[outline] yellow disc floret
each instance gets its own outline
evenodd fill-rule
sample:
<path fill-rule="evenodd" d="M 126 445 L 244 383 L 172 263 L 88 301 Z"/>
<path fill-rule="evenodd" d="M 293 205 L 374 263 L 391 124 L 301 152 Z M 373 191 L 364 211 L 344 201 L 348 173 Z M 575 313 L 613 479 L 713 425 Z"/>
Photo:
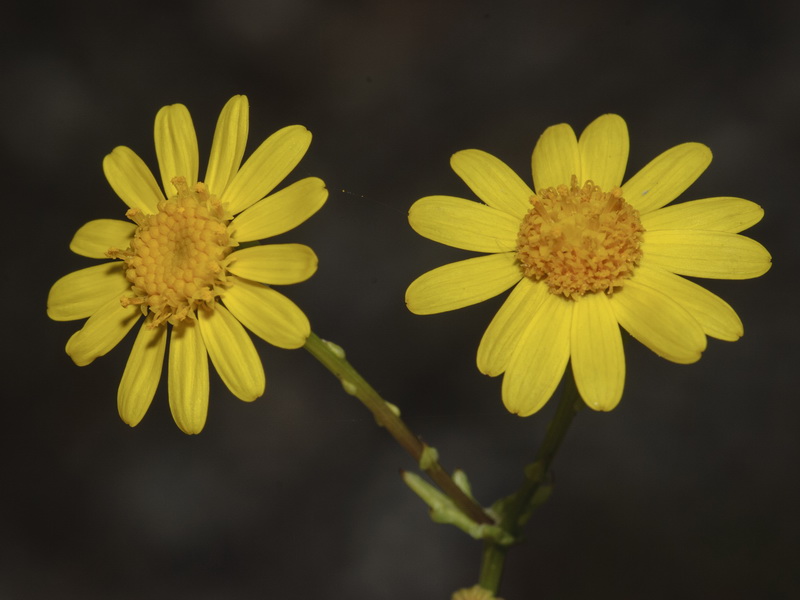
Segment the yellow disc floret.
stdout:
<path fill-rule="evenodd" d="M 608 192 L 603 191 L 590 180 L 579 187 L 577 177 L 572 175 L 571 184 L 541 190 L 531 198 L 532 207 L 523 220 L 517 240 L 517 258 L 526 277 L 547 283 L 552 293 L 575 299 L 589 292 L 605 292 L 610 294 L 631 276 L 640 259 L 643 229 L 637 211 L 624 200 L 621 189 L 617 187 Z"/>
<path fill-rule="evenodd" d="M 131 293 L 121 299 L 122 305 L 139 304 L 144 313 L 153 313 L 152 327 L 167 322 L 174 324 L 188 317 L 193 318 L 198 307 L 213 308 L 215 302 L 226 284 L 225 260 L 233 245 L 227 231 L 228 218 L 216 197 L 209 194 L 203 183 L 198 183 L 190 191 L 183 176 L 172 179 L 178 194 L 158 203 L 156 214 L 145 214 L 137 209 L 131 209 L 125 214 L 138 225 L 128 250 L 109 249 L 109 257 L 122 259 L 126 264 L 125 274 L 131 285 Z"/>

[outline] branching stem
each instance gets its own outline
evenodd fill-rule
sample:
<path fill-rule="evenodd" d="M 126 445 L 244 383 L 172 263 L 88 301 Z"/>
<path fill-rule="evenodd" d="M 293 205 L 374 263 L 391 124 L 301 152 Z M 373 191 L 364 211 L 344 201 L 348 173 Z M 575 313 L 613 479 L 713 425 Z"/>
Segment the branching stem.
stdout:
<path fill-rule="evenodd" d="M 304 347 L 333 374 L 340 380 L 346 392 L 358 398 L 373 415 L 379 425 L 385 428 L 416 462 L 420 464 L 427 445 L 411 432 L 394 407 L 383 399 L 346 359 L 341 348 L 320 338 L 312 332 Z M 438 486 L 459 508 L 465 514 L 477 523 L 493 524 L 494 520 L 485 513 L 482 507 L 457 486 L 451 477 L 434 457 L 435 453 L 427 452 L 421 467 Z"/>

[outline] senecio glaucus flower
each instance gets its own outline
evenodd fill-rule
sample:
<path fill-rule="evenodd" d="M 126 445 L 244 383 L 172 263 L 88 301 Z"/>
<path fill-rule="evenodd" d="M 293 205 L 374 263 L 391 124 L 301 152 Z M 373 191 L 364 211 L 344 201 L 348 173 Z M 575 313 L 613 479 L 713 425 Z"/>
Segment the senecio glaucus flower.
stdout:
<path fill-rule="evenodd" d="M 587 405 L 596 410 L 612 410 L 621 399 L 626 372 L 620 326 L 658 355 L 677 363 L 695 363 L 706 346 L 706 336 L 732 341 L 743 335 L 742 322 L 725 301 L 685 277 L 740 279 L 759 277 L 771 267 L 771 256 L 761 244 L 738 233 L 760 221 L 764 211 L 751 201 L 729 197 L 708 198 L 666 206 L 684 192 L 711 163 L 711 150 L 699 143 L 685 143 L 665 151 L 623 184 L 629 149 L 627 126 L 622 118 L 608 113 L 591 122 L 578 139 L 569 124 L 550 126 L 539 139 L 532 154 L 533 190 L 500 160 L 480 150 L 465 150 L 452 155 L 451 166 L 483 203 L 443 195 L 422 198 L 411 206 L 408 222 L 421 235 L 449 246 L 489 254 L 445 265 L 419 276 L 406 290 L 407 307 L 416 314 L 432 314 L 472 305 L 514 288 L 482 336 L 477 355 L 478 370 L 493 377 L 503 373 L 502 398 L 509 411 L 525 416 L 535 413 L 550 399 L 570 361 L 578 390 Z"/>
<path fill-rule="evenodd" d="M 265 370 L 245 327 L 275 347 L 302 348 L 310 332 L 309 321 L 299 307 L 270 286 L 306 281 L 317 269 L 317 257 L 311 249 L 301 244 L 259 245 L 256 241 L 286 232 L 309 218 L 327 201 L 327 191 L 322 180 L 310 177 L 271 193 L 305 156 L 312 134 L 300 125 L 285 127 L 272 135 L 242 164 L 249 129 L 249 110 L 246 96 L 234 96 L 222 109 L 215 132 L 205 178 L 199 181 L 199 152 L 194 128 L 188 109 L 180 104 L 163 107 L 156 116 L 154 134 L 162 188 L 148 168 L 130 148 L 118 146 L 102 162 L 107 180 L 129 209 L 125 215 L 130 221 L 103 219 L 87 222 L 75 235 L 69 247 L 79 255 L 108 261 L 68 274 L 53 284 L 48 299 L 48 315 L 55 320 L 89 319 L 67 342 L 66 351 L 77 365 L 87 365 L 116 346 L 138 321 L 142 321 L 118 389 L 118 409 L 123 420 L 131 426 L 138 424 L 149 407 L 159 382 L 169 337 L 168 390 L 171 411 L 177 425 L 188 434 L 202 431 L 207 417 L 209 388 L 208 357 L 233 395 L 248 402 L 264 394 Z"/>

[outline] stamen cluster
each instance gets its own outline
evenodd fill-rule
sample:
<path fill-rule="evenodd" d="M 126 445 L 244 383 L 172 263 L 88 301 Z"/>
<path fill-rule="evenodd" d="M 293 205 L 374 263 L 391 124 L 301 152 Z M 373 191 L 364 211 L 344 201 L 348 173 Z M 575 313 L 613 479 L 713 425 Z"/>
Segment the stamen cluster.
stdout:
<path fill-rule="evenodd" d="M 525 276 L 546 283 L 552 292 L 575 300 L 587 293 L 600 291 L 610 294 L 632 275 L 642 255 L 640 248 L 644 231 L 637 211 L 624 200 L 621 189 L 617 187 L 606 193 L 589 180 L 579 187 L 577 177 L 572 175 L 571 184 L 541 190 L 531 198 L 532 207 L 524 218 L 517 238 L 517 258 Z"/>
<path fill-rule="evenodd" d="M 159 203 L 157 213 L 148 216 L 137 209 L 130 209 L 126 215 L 138 225 L 128 250 L 109 249 L 109 257 L 122 259 L 126 264 L 126 277 L 130 281 L 132 296 L 128 294 L 121 299 L 123 306 L 131 304 L 140 305 L 144 313 L 153 312 L 151 325 L 155 327 L 166 322 L 175 324 L 188 317 L 193 318 L 198 307 L 213 308 L 215 301 L 226 284 L 225 260 L 233 247 L 227 231 L 228 218 L 216 197 L 209 194 L 203 183 L 198 183 L 190 191 L 183 176 L 172 179 L 178 194 Z"/>

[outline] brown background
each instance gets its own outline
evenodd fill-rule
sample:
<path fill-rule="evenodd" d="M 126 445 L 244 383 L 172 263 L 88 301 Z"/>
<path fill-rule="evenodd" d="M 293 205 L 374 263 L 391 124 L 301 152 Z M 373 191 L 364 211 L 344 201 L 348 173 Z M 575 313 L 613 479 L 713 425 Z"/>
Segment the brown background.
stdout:
<path fill-rule="evenodd" d="M 246 93 L 251 102 L 251 149 L 285 124 L 303 123 L 315 134 L 310 152 L 289 179 L 320 175 L 332 191 L 322 212 L 280 240 L 308 243 L 320 256 L 320 270 L 310 281 L 282 290 L 305 309 L 316 332 L 345 346 L 350 359 L 386 397 L 402 406 L 410 425 L 440 450 L 445 467 L 464 467 L 485 504 L 514 489 L 553 408 L 527 420 L 508 415 L 500 404 L 499 381 L 482 376 L 473 365 L 478 340 L 503 298 L 444 315 L 417 318 L 406 311 L 402 296 L 409 281 L 430 268 L 468 255 L 414 235 L 404 218 L 413 200 L 433 193 L 472 196 L 447 165 L 453 151 L 473 147 L 492 152 L 528 179 L 530 151 L 545 126 L 567 121 L 580 130 L 600 113 L 617 112 L 627 120 L 632 138 L 628 176 L 660 152 L 686 140 L 710 145 L 715 162 L 684 198 L 737 194 L 764 205 L 767 217 L 749 233 L 771 249 L 776 266 L 761 280 L 707 284 L 735 306 L 747 332 L 737 344 L 712 341 L 699 364 L 681 367 L 659 359 L 636 343 L 628 344 L 628 385 L 621 405 L 612 414 L 581 413 L 556 463 L 556 494 L 531 523 L 527 543 L 510 554 L 503 594 L 507 598 L 786 598 L 798 596 L 798 358 L 797 248 L 800 80 L 797 3 L 612 2 L 324 2 L 320 0 L 208 0 L 199 2 L 61 3 L 12 2 L 4 8 L 0 126 L 3 180 L 3 391 L 0 444 L 0 598 L 363 598 L 367 599 L 448 598 L 453 589 L 475 582 L 481 547 L 454 529 L 433 524 L 396 472 L 414 465 L 305 351 L 283 351 L 258 342 L 268 377 L 267 395 L 251 405 L 240 403 L 214 378 L 208 426 L 197 438 L 181 435 L 168 414 L 165 381 L 141 426 L 131 430 L 116 416 L 116 390 L 131 340 L 86 368 L 75 367 L 62 350 L 76 323 L 51 323 L 44 313 L 47 289 L 59 276 L 92 263 L 67 251 L 72 233 L 88 219 L 121 218 L 124 208 L 102 177 L 101 158 L 118 144 L 129 145 L 155 167 L 151 125 L 158 107 L 178 101 L 189 105 L 205 162 L 217 113 L 231 94 Z"/>

